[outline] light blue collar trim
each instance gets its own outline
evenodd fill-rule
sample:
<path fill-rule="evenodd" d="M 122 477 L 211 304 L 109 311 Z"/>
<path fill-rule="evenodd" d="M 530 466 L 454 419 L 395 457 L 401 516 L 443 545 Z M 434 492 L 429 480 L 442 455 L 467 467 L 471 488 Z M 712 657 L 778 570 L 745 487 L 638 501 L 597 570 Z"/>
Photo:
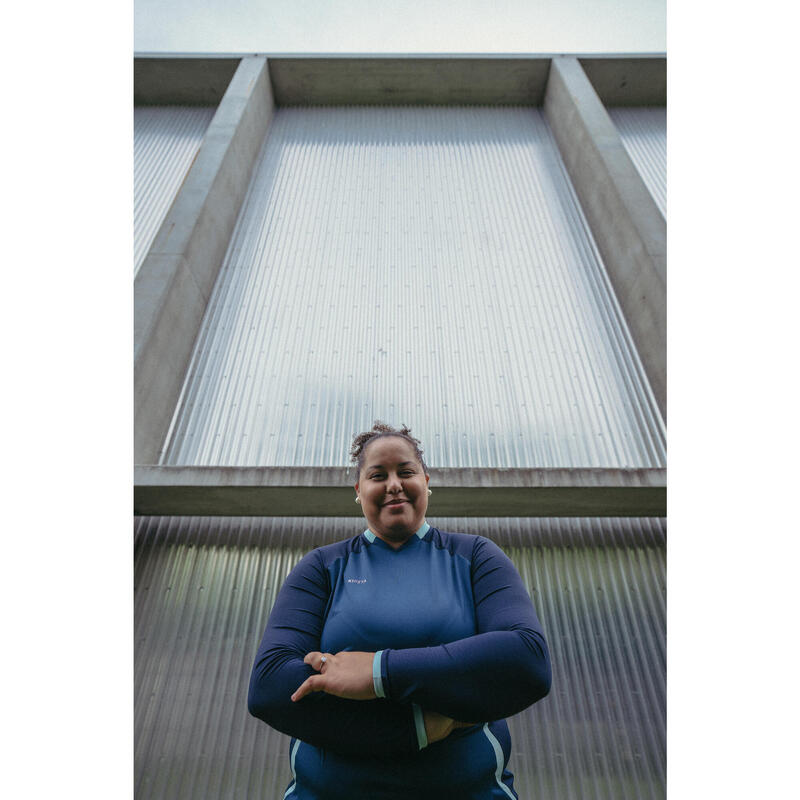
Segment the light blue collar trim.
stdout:
<path fill-rule="evenodd" d="M 416 535 L 419 539 L 423 539 L 427 533 L 431 526 L 425 521 L 420 528 L 416 531 Z M 374 543 L 377 535 L 367 528 L 363 533 L 363 534 L 367 539 L 370 543 Z"/>

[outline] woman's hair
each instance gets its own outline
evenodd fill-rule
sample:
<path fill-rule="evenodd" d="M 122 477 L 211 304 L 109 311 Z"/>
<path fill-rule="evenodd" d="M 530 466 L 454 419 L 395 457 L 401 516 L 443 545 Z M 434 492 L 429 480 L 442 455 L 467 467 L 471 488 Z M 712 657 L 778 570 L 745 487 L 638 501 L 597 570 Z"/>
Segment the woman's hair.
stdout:
<path fill-rule="evenodd" d="M 412 436 L 410 428 L 404 425 L 401 429 L 396 429 L 376 419 L 370 431 L 359 433 L 354 437 L 350 452 L 351 462 L 355 465 L 356 473 L 356 479 L 360 474 L 364 460 L 366 446 L 376 439 L 389 436 L 396 436 L 404 439 L 411 445 L 423 469 L 424 474 L 429 473 L 423 457 L 423 452 L 420 441 Z"/>

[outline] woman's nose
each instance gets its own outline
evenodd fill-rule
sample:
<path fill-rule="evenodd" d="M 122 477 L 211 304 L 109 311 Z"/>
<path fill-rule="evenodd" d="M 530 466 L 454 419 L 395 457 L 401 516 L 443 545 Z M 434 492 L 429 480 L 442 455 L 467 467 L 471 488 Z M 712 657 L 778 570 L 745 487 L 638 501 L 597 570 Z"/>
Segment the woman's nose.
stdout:
<path fill-rule="evenodd" d="M 387 481 L 387 491 L 391 493 L 396 493 L 402 490 L 402 485 L 397 475 L 389 475 Z"/>

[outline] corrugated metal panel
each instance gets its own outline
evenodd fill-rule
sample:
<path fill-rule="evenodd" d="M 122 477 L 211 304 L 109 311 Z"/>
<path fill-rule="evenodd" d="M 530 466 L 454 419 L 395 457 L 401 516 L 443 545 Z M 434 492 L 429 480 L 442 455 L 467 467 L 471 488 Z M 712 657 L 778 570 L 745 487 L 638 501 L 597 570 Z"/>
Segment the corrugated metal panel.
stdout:
<path fill-rule="evenodd" d="M 352 434 L 370 427 L 374 419 L 409 423 L 427 445 L 429 462 L 437 466 L 541 467 L 648 467 L 664 465 L 664 428 L 543 113 L 531 108 L 321 108 L 277 110 L 202 327 L 163 463 L 205 465 L 344 465 Z"/>
<path fill-rule="evenodd" d="M 135 535 L 135 783 L 137 798 L 172 800 L 214 798 L 278 799 L 289 781 L 288 739 L 249 716 L 245 706 L 251 664 L 277 590 L 293 565 L 311 547 L 351 536 L 363 530 L 363 519 L 138 518 Z M 431 519 L 439 528 L 487 534 L 505 548 L 518 567 L 537 608 L 551 648 L 554 680 L 549 697 L 510 720 L 513 740 L 512 767 L 520 797 L 559 800 L 600 800 L 657 799 L 665 797 L 665 521 L 654 519 L 561 519 Z"/>
<path fill-rule="evenodd" d="M 608 109 L 625 147 L 661 212 L 666 218 L 666 148 L 667 122 L 666 109 L 662 107 L 619 107 Z"/>
<path fill-rule="evenodd" d="M 137 273 L 178 190 L 202 142 L 203 137 L 215 112 L 215 108 L 201 107 L 161 107 L 134 107 L 134 275 Z"/>

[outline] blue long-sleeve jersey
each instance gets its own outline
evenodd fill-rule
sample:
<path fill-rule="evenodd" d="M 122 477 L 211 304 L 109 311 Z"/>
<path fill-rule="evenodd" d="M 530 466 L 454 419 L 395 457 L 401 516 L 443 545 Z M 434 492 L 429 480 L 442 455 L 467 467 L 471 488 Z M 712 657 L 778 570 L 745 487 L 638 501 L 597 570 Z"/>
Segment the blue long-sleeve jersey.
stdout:
<path fill-rule="evenodd" d="M 249 691 L 250 712 L 293 738 L 290 749 L 293 778 L 286 795 L 294 800 L 330 800 L 341 797 L 396 798 L 514 798 L 512 775 L 505 769 L 510 755 L 510 739 L 504 717 L 517 713 L 548 694 L 551 680 L 549 654 L 539 621 L 517 571 L 499 547 L 484 537 L 440 531 L 426 524 L 396 551 L 371 532 L 312 551 L 291 572 L 277 597 L 255 660 Z M 346 700 L 319 692 L 293 704 L 289 697 L 314 671 L 302 661 L 308 651 L 338 652 L 344 650 L 376 652 L 373 665 L 374 686 L 380 699 L 365 701 Z M 434 710 L 460 721 L 477 723 L 428 746 L 421 710 Z"/>

